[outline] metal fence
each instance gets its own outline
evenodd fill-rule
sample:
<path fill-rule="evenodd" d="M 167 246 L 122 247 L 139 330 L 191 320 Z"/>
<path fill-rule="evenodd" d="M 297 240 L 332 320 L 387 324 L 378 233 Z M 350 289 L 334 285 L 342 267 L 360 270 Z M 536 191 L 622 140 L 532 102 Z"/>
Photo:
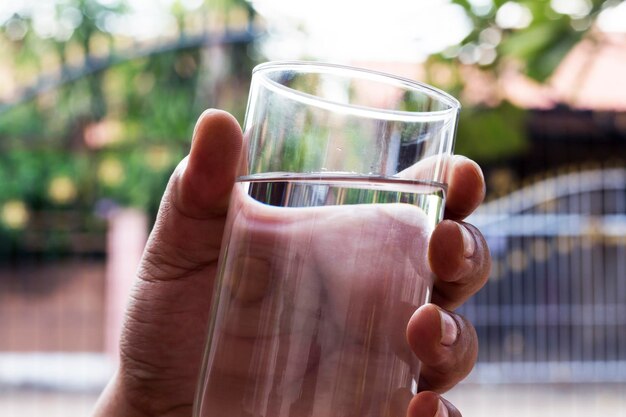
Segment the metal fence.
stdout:
<path fill-rule="evenodd" d="M 480 340 L 479 362 L 470 379 L 482 382 L 626 382 L 626 169 L 620 167 L 564 172 L 526 186 L 506 196 L 485 204 L 468 220 L 481 229 L 488 241 L 494 262 L 490 281 L 461 311 L 475 324 Z"/>

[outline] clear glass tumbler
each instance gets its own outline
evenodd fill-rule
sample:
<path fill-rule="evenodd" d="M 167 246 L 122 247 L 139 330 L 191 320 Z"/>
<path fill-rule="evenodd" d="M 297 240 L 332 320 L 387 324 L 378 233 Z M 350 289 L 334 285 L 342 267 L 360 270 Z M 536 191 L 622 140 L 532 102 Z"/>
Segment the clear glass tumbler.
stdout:
<path fill-rule="evenodd" d="M 433 278 L 426 253 L 431 232 L 443 215 L 447 174 L 460 104 L 450 96 L 424 84 L 368 70 L 318 63 L 290 62 L 262 64 L 254 69 L 244 129 L 244 147 L 240 174 L 232 193 L 213 301 L 207 345 L 193 416 L 199 417 L 404 417 L 409 398 L 417 391 L 419 365 L 406 340 L 406 326 L 415 309 L 429 301 Z"/>

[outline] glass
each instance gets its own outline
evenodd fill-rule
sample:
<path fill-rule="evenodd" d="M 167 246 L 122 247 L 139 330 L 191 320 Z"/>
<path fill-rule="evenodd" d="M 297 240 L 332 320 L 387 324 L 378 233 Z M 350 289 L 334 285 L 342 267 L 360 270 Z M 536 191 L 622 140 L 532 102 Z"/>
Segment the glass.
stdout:
<path fill-rule="evenodd" d="M 297 62 L 263 64 L 254 69 L 244 128 L 244 145 L 241 172 L 232 193 L 214 295 L 209 335 L 194 411 L 195 417 L 362 417 L 405 416 L 409 400 L 417 391 L 419 363 L 405 339 L 406 326 L 415 309 L 429 301 L 433 278 L 427 259 L 428 237 L 443 215 L 448 164 L 452 151 L 459 105 L 455 99 L 427 85 L 377 72 L 335 65 Z"/>

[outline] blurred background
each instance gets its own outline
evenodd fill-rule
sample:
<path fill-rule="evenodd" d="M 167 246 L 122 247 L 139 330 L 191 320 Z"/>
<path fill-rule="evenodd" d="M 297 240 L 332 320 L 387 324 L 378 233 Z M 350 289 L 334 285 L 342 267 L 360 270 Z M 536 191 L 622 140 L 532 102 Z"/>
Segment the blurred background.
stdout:
<path fill-rule="evenodd" d="M 126 294 L 168 177 L 188 149 L 194 122 L 205 107 L 228 109 L 242 122 L 251 70 L 259 62 L 276 59 L 306 59 L 339 62 L 381 70 L 430 83 L 460 98 L 463 104 L 456 150 L 482 164 L 488 184 L 487 201 L 469 220 L 483 230 L 495 260 L 489 284 L 461 310 L 476 326 L 481 345 L 478 364 L 468 379 L 447 395 L 466 416 L 575 416 L 626 415 L 626 17 L 626 2 L 607 0 L 557 0 L 515 1 L 491 0 L 368 1 L 210 0 L 1 0 L 0 5 L 0 416 L 87 416 L 115 366 L 117 340 Z"/>

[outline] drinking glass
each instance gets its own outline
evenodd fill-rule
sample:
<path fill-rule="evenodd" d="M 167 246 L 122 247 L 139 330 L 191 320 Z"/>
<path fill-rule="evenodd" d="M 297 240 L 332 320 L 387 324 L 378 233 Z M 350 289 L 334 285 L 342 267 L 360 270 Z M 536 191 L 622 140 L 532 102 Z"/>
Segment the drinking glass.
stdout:
<path fill-rule="evenodd" d="M 404 417 L 409 400 L 418 390 L 419 363 L 405 339 L 407 322 L 416 309 L 430 300 L 433 278 L 426 251 L 432 230 L 443 215 L 447 173 L 460 105 L 454 98 L 425 84 L 373 71 L 321 63 L 285 62 L 264 64 L 254 68 L 244 127 L 244 145 L 239 176 L 232 192 L 213 298 L 208 338 L 194 409 L 195 417 Z"/>

